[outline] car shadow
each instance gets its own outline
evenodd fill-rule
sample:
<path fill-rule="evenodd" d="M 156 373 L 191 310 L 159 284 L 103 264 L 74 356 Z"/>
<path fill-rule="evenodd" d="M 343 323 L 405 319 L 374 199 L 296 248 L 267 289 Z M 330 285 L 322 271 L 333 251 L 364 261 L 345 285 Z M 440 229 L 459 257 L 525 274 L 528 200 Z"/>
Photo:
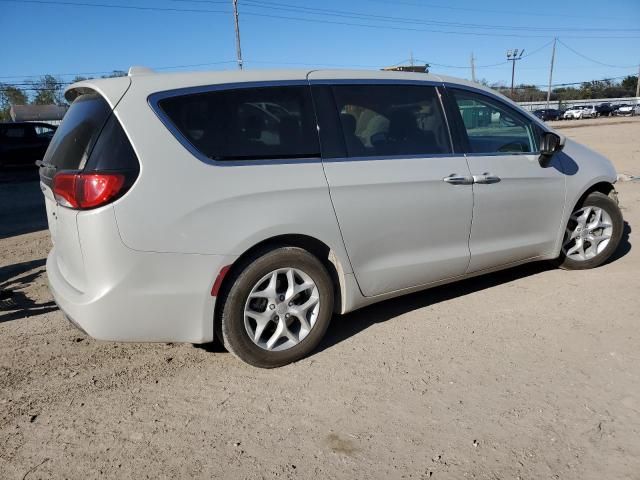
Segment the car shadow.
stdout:
<path fill-rule="evenodd" d="M 21 319 L 57 310 L 56 302 L 50 301 L 38 302 L 30 297 L 25 291 L 34 284 L 35 281 L 44 274 L 46 259 L 39 259 L 1 267 L 0 268 L 0 323 Z"/>
<path fill-rule="evenodd" d="M 611 257 L 605 263 L 605 265 L 616 261 L 626 255 L 630 251 L 632 247 L 629 239 L 632 231 L 630 224 L 626 221 L 624 221 L 623 233 L 618 247 Z"/>
<path fill-rule="evenodd" d="M 555 268 L 551 262 L 536 262 L 493 273 L 455 282 L 395 298 L 371 305 L 339 317 L 335 316 L 324 338 L 315 353 L 318 353 L 335 345 L 357 334 L 378 323 L 384 322 L 407 313 L 456 298 L 511 282 L 526 277 L 536 275 Z"/>
<path fill-rule="evenodd" d="M 314 353 L 318 353 L 335 345 L 361 332 L 374 325 L 413 311 L 466 295 L 515 281 L 522 278 L 540 274 L 556 268 L 554 261 L 543 261 L 523 265 L 505 270 L 464 280 L 384 301 L 347 314 L 340 317 L 335 316 L 323 340 Z M 629 238 L 631 228 L 626 221 L 623 233 L 619 246 L 605 265 L 618 260 L 628 254 L 631 249 Z"/>

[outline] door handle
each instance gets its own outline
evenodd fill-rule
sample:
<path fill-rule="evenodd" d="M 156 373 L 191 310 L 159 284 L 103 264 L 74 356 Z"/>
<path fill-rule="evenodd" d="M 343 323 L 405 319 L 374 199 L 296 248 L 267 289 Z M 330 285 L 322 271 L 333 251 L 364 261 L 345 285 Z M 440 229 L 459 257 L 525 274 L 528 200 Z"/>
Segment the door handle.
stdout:
<path fill-rule="evenodd" d="M 474 183 L 474 178 L 470 176 L 464 176 L 458 175 L 454 173 L 447 177 L 443 178 L 444 182 L 454 185 L 469 185 Z"/>
<path fill-rule="evenodd" d="M 501 178 L 497 176 L 491 175 L 490 173 L 486 172 L 481 175 L 474 175 L 473 178 L 474 183 L 481 184 L 492 184 L 497 183 L 501 181 Z"/>

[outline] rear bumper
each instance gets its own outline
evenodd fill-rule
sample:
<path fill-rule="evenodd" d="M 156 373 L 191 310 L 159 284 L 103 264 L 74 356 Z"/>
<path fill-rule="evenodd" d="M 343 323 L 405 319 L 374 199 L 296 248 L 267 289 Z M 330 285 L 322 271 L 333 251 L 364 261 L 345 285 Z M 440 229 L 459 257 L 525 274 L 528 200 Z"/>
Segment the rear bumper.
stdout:
<path fill-rule="evenodd" d="M 68 278 L 68 255 L 60 255 L 55 245 L 64 240 L 59 234 L 47 259 L 46 266 L 50 289 L 58 306 L 73 323 L 92 337 L 103 340 L 124 341 L 141 341 L 206 343 L 213 340 L 213 314 L 216 298 L 211 296 L 211 289 L 221 267 L 233 263 L 237 256 L 144 252 L 136 251 L 125 246 L 120 239 L 113 208 L 84 212 L 78 216 L 78 227 L 82 261 L 76 276 Z"/>
<path fill-rule="evenodd" d="M 47 272 L 50 289 L 56 303 L 72 323 L 92 337 L 100 340 L 205 343 L 213 340 L 213 314 L 216 298 L 211 296 L 211 288 L 219 270 L 226 264 L 227 257 L 210 255 L 190 255 L 131 252 L 131 260 L 120 273 L 119 280 L 113 282 L 109 271 L 103 278 L 92 276 L 98 281 L 84 292 L 79 291 L 66 281 L 58 266 L 55 247 L 50 253 L 47 260 Z"/>

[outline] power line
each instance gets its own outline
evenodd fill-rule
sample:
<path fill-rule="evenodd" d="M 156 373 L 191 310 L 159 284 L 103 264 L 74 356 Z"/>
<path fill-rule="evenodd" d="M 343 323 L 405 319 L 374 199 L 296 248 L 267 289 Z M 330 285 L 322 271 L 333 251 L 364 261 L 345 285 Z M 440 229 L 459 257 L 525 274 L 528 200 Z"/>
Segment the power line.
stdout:
<path fill-rule="evenodd" d="M 389 25 L 376 25 L 319 19 L 296 17 L 280 15 L 264 14 L 252 12 L 245 12 L 244 15 L 264 17 L 315 23 L 339 25 L 360 27 L 376 29 L 383 29 L 403 31 L 424 32 L 457 35 L 492 37 L 506 37 L 529 38 L 548 38 L 548 35 L 525 35 L 518 33 L 498 33 L 476 32 L 466 32 L 445 30 L 401 27 Z M 596 39 L 627 39 L 640 38 L 639 36 L 571 36 L 566 38 L 585 39 L 589 38 Z"/>
<path fill-rule="evenodd" d="M 619 77 L 606 78 L 599 80 L 593 80 L 577 82 L 561 83 L 551 85 L 552 89 L 553 90 L 559 87 L 568 87 L 577 85 L 581 85 L 585 83 L 611 81 L 625 78 L 628 76 L 617 76 Z M 526 85 L 514 86 L 514 90 L 524 90 L 534 88 L 542 91 L 550 85 L 544 84 L 532 84 L 530 85 Z M 37 87 L 32 87 L 28 88 L 22 88 L 19 90 L 36 92 L 45 91 L 59 91 L 61 88 Z M 498 90 L 508 90 L 509 87 L 503 85 L 495 85 L 489 87 Z M 11 85 L 0 84 L 0 92 L 6 91 L 10 89 Z"/>
<path fill-rule="evenodd" d="M 558 39 L 558 42 L 573 53 L 587 60 L 600 65 L 612 68 L 635 68 L 635 65 L 624 66 L 608 64 L 594 59 L 587 56 L 577 51 L 563 42 L 562 40 Z"/>
<path fill-rule="evenodd" d="M 313 62 L 280 61 L 278 60 L 260 60 L 246 59 L 242 61 L 246 64 L 273 64 L 299 66 L 319 67 L 352 68 L 380 68 L 386 66 L 395 66 L 405 63 L 409 60 L 407 59 L 391 64 L 387 63 L 373 64 L 349 64 Z M 0 79 L 11 79 L 40 78 L 49 75 L 53 77 L 78 76 L 103 75 L 125 70 L 116 69 L 104 71 L 39 74 L 19 74 L 0 76 Z M 149 67 L 155 70 L 165 70 L 187 68 L 193 68 L 216 65 L 236 63 L 236 60 L 226 60 L 221 61 L 202 63 L 165 66 L 155 66 Z M 469 66 L 460 66 L 441 64 L 422 59 L 414 59 L 418 61 L 445 68 L 456 68 L 465 69 Z M 553 42 L 551 41 L 523 56 L 523 58 L 531 56 L 549 46 Z M 484 65 L 476 65 L 476 68 L 488 68 L 503 65 L 509 62 L 505 61 L 497 63 Z M 11 83 L 12 85 L 27 84 L 27 82 L 20 83 L 13 81 L 3 83 Z"/>
<path fill-rule="evenodd" d="M 321 15 L 337 17 L 371 20 L 401 23 L 432 25 L 466 28 L 492 29 L 521 30 L 521 26 L 479 24 L 454 22 L 431 20 L 383 15 L 371 14 L 361 12 L 321 8 L 295 5 L 285 3 L 261 0 L 243 0 L 243 5 L 251 7 L 274 9 L 314 15 Z M 563 27 L 561 31 L 595 31 L 610 32 L 611 28 L 587 28 Z M 532 31 L 554 32 L 558 31 L 558 28 L 539 27 L 527 26 L 526 29 Z M 171 0 L 175 2 L 188 3 L 217 3 L 217 0 Z M 616 31 L 623 31 L 640 32 L 640 28 L 623 28 Z"/>
<path fill-rule="evenodd" d="M 44 74 L 14 75 L 0 76 L 0 79 L 5 78 L 39 78 L 49 74 L 54 77 L 75 76 L 98 75 L 110 74 L 114 72 L 125 71 L 116 69 L 107 71 L 87 72 L 62 73 Z M 223 64 L 236 63 L 236 60 L 226 60 L 224 61 L 210 62 L 204 63 L 180 65 L 154 67 L 150 67 L 155 70 L 165 70 L 185 68 L 194 68 L 206 66 L 219 65 Z"/>
<path fill-rule="evenodd" d="M 630 75 L 622 75 L 620 76 L 605 78 L 594 80 L 594 79 L 575 82 L 561 83 L 551 84 L 552 88 L 580 85 L 585 83 L 613 81 L 626 78 Z M 43 87 L 35 86 L 20 88 L 21 90 L 34 91 L 54 91 L 60 89 L 62 86 L 72 84 L 72 82 L 57 82 L 56 85 L 59 85 L 55 88 L 51 87 Z M 526 85 L 514 86 L 514 90 L 523 89 L 536 88 L 543 89 L 548 87 L 548 84 L 532 84 Z M 4 91 L 20 84 L 0 83 L 0 91 Z M 510 87 L 499 85 L 490 88 L 501 89 L 507 89 Z M 260 61 L 250 61 L 246 60 L 245 62 L 257 63 Z"/>
<path fill-rule="evenodd" d="M 157 7 L 111 4 L 95 3 L 72 2 L 60 0 L 0 0 L 1 2 L 22 3 L 49 4 L 56 5 L 92 7 L 102 8 L 123 9 L 147 11 L 183 12 L 192 13 L 211 13 L 226 14 L 230 13 L 229 11 L 205 9 L 192 9 L 165 7 Z M 221 4 L 228 4 L 228 2 L 218 2 Z"/>
<path fill-rule="evenodd" d="M 618 80 L 623 79 L 627 77 L 627 75 L 620 76 L 600 79 L 596 80 L 589 80 L 577 82 L 562 83 L 552 84 L 551 86 L 552 88 L 569 86 L 580 85 L 585 83 L 600 82 L 604 82 Z M 532 84 L 530 85 L 522 85 L 513 87 L 515 90 L 522 89 L 536 88 L 543 89 L 548 87 L 548 84 Z M 507 89 L 510 87 L 502 86 L 491 87 L 491 88 L 502 89 Z"/>
<path fill-rule="evenodd" d="M 465 11 L 488 13 L 497 13 L 501 14 L 523 16 L 527 17 L 532 16 L 537 16 L 549 18 L 549 13 L 540 13 L 529 11 L 494 10 L 484 8 L 477 8 L 453 6 L 430 3 L 419 3 L 397 0 L 362 0 L 365 1 L 385 4 L 400 5 L 404 5 L 416 7 Z M 584 18 L 601 20 L 605 19 L 618 21 L 629 20 L 626 18 L 620 18 L 593 16 L 588 16 L 576 14 L 572 12 L 564 14 L 558 12 L 554 12 L 554 15 L 559 16 L 565 15 L 575 18 Z M 209 1 L 207 0 L 199 0 L 202 1 Z"/>
<path fill-rule="evenodd" d="M 396 6 L 401 5 L 434 9 L 441 9 L 463 11 L 489 13 L 496 13 L 506 15 L 515 15 L 523 17 L 539 16 L 549 18 L 549 13 L 540 13 L 529 11 L 494 10 L 483 8 L 478 8 L 462 7 L 429 3 L 419 3 L 395 0 L 361 0 L 365 1 Z M 601 20 L 605 19 L 617 21 L 629 20 L 626 18 L 619 18 L 595 16 L 590 16 L 575 14 L 575 12 L 565 14 L 574 18 L 580 18 Z M 220 3 L 216 0 L 171 0 L 178 2 L 207 4 Z M 610 31 L 610 28 L 603 28 L 602 30 Z M 566 32 L 566 27 L 561 29 Z M 555 15 L 563 15 L 556 12 Z"/>
<path fill-rule="evenodd" d="M 389 25 L 378 25 L 321 19 L 269 14 L 245 11 L 243 15 L 267 18 L 290 20 L 311 23 L 328 24 L 359 27 L 363 28 L 436 33 L 454 35 L 459 35 L 493 37 L 543 38 L 549 38 L 545 35 L 528 35 L 520 33 L 467 32 L 435 29 L 412 28 Z M 172 12 L 229 14 L 229 11 L 202 9 L 194 9 L 155 7 L 145 7 L 141 6 L 88 3 L 80 3 L 57 0 L 0 0 L 0 2 L 29 3 L 87 7 L 100 8 L 128 9 L 139 10 Z M 615 39 L 627 39 L 640 38 L 640 36 L 591 36 L 585 35 L 579 36 L 575 35 L 565 38 L 589 38 L 606 40 Z"/>
<path fill-rule="evenodd" d="M 417 59 L 418 61 L 428 63 L 431 65 L 445 68 L 464 69 L 468 69 L 472 67 L 465 65 L 449 65 L 445 64 L 435 63 L 431 61 L 423 59 Z M 521 58 L 527 58 L 541 51 L 553 43 L 553 40 L 552 40 L 537 48 L 527 54 L 522 56 Z M 508 61 L 504 61 L 492 64 L 482 65 L 475 65 L 475 68 L 487 68 L 505 65 L 510 62 Z"/>

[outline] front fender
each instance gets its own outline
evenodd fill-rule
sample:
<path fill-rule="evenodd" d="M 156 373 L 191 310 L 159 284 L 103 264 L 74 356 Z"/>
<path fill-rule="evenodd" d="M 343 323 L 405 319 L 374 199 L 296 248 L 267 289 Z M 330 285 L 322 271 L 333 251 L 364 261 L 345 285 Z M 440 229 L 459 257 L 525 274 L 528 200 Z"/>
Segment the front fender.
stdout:
<path fill-rule="evenodd" d="M 614 166 L 606 157 L 568 138 L 560 155 L 566 179 L 566 193 L 564 210 L 556 244 L 555 255 L 559 255 L 565 229 L 571 214 L 582 197 L 597 184 L 606 183 L 613 186 L 617 180 L 617 174 Z"/>

